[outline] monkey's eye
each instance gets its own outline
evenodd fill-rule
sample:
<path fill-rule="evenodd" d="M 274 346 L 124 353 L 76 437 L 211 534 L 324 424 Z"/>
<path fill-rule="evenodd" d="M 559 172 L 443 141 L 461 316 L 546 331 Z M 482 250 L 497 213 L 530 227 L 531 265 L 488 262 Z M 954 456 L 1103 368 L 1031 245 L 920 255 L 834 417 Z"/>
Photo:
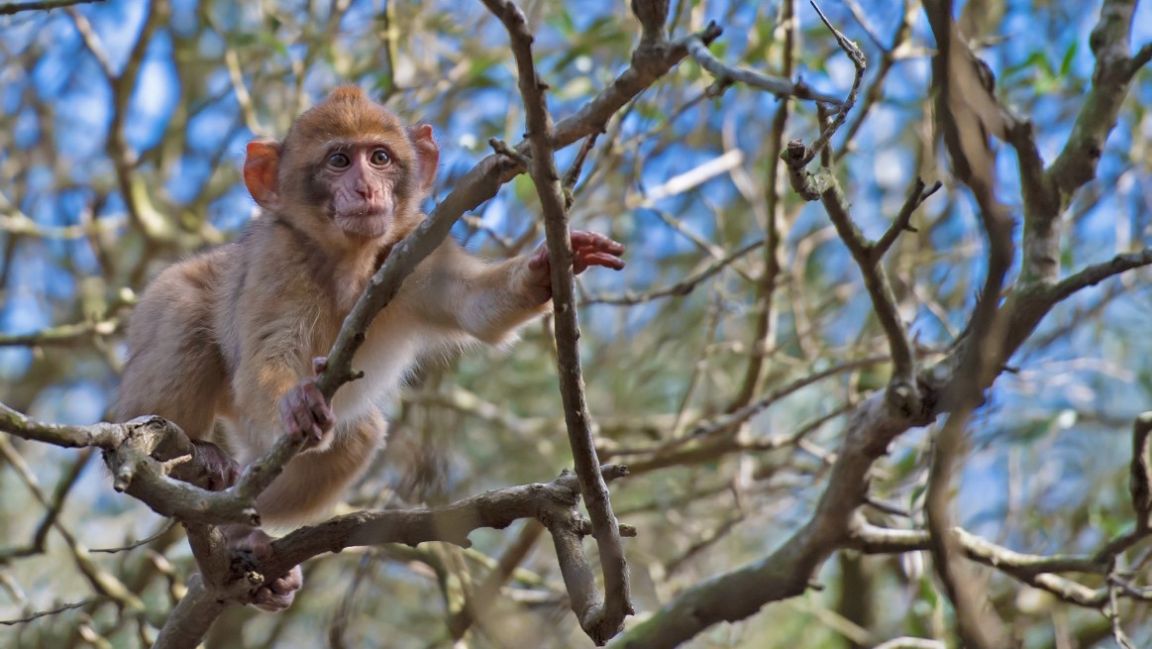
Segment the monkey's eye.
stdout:
<path fill-rule="evenodd" d="M 330 155 L 327 160 L 327 164 L 331 167 L 337 169 L 342 169 L 348 167 L 351 163 L 349 157 L 343 153 L 338 152 Z"/>
<path fill-rule="evenodd" d="M 383 149 L 376 149 L 372 151 L 370 162 L 376 166 L 385 166 L 391 162 L 391 157 L 387 151 Z"/>

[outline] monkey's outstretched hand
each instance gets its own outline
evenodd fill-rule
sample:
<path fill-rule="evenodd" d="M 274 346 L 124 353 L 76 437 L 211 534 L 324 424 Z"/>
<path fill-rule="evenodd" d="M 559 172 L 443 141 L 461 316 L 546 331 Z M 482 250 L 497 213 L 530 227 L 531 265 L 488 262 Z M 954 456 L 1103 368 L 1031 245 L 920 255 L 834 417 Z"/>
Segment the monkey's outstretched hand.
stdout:
<path fill-rule="evenodd" d="M 316 385 L 316 377 L 312 376 L 303 380 L 282 397 L 279 403 L 280 422 L 284 433 L 303 437 L 305 450 L 325 450 L 331 445 L 333 428 L 335 423 L 334 415 L 327 401 Z M 313 370 L 317 375 L 326 368 L 326 358 L 313 358 Z"/>
<path fill-rule="evenodd" d="M 591 266 L 601 266 L 621 271 L 626 263 L 620 257 L 625 251 L 624 245 L 598 233 L 577 230 L 570 233 L 573 256 L 573 272 L 578 275 Z M 529 258 L 528 267 L 530 272 L 529 285 L 539 291 L 540 303 L 552 298 L 550 257 L 545 243 L 540 248 Z"/>

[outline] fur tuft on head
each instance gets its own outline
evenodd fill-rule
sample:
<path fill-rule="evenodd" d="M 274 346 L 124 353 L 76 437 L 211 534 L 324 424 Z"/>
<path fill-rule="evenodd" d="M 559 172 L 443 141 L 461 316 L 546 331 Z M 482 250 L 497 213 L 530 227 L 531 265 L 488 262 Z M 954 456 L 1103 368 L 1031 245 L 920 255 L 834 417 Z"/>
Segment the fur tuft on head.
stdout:
<path fill-rule="evenodd" d="M 341 86 L 332 91 L 324 101 L 300 115 L 286 137 L 284 144 L 286 149 L 292 149 L 302 144 L 327 141 L 344 138 L 358 138 L 370 135 L 385 137 L 403 135 L 403 125 L 397 116 L 387 109 L 369 98 L 358 86 Z"/>

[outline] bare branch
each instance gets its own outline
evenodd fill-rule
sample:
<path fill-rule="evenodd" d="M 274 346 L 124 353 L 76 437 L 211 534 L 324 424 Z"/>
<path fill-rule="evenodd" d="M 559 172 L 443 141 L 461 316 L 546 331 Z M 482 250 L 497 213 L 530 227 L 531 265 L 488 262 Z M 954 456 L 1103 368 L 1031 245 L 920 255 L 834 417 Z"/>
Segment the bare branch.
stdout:
<path fill-rule="evenodd" d="M 699 65 L 706 70 L 722 84 L 741 83 L 753 88 L 765 91 L 780 97 L 791 97 L 822 102 L 839 108 L 844 103 L 839 97 L 814 90 L 802 81 L 794 82 L 790 80 L 772 77 L 751 69 L 726 65 L 712 55 L 701 38 L 692 36 L 687 42 L 689 52 Z"/>
<path fill-rule="evenodd" d="M 1046 297 L 1054 304 L 1065 299 L 1081 289 L 1098 284 L 1103 281 L 1126 271 L 1146 266 L 1152 264 L 1152 247 L 1135 252 L 1120 254 L 1106 262 L 1085 267 L 1076 273 L 1065 278 L 1053 286 Z"/>
<path fill-rule="evenodd" d="M 905 231 L 915 232 L 916 230 L 910 226 L 910 219 L 917 208 L 929 197 L 942 187 L 942 183 L 937 181 L 930 187 L 926 188 L 922 179 L 917 178 L 913 186 L 910 190 L 904 204 L 889 228 L 885 232 L 872 246 L 872 254 L 875 262 L 879 262 L 895 242 L 901 233 Z"/>
<path fill-rule="evenodd" d="M 204 635 L 216 619 L 225 609 L 227 604 L 206 587 L 200 574 L 194 574 L 188 579 L 187 592 L 169 614 L 154 644 L 152 649 L 196 649 Z"/>
<path fill-rule="evenodd" d="M 452 616 L 448 625 L 453 638 L 460 639 L 476 619 L 482 617 L 499 594 L 500 589 L 512 575 L 516 568 L 524 561 L 535 546 L 545 527 L 536 520 L 531 520 L 526 523 L 517 536 L 507 547 L 489 573 L 471 595 L 467 606 Z"/>
<path fill-rule="evenodd" d="M 25 2 L 13 2 L 0 5 L 0 15 L 10 15 L 26 11 L 49 11 L 53 9 L 69 7 L 82 4 L 102 3 L 107 0 L 34 0 Z"/>
<path fill-rule="evenodd" d="M 885 453 L 889 443 L 915 423 L 922 424 L 922 419 L 909 419 L 892 410 L 883 394 L 877 394 L 863 402 L 851 416 L 844 439 L 829 474 L 828 483 L 810 520 L 767 557 L 690 587 L 647 619 L 637 624 L 615 639 L 611 646 L 623 648 L 637 646 L 653 649 L 675 647 L 717 622 L 745 619 L 760 610 L 765 604 L 801 594 L 808 587 L 811 575 L 833 551 L 848 541 L 849 519 L 867 493 L 868 474 L 876 459 Z"/>
<path fill-rule="evenodd" d="M 1108 134 L 1116 124 L 1120 109 L 1135 73 L 1152 58 L 1152 46 L 1143 46 L 1134 59 L 1129 53 L 1133 18 L 1137 3 L 1130 0 L 1106 0 L 1101 7 L 1099 20 L 1091 34 L 1089 42 L 1096 59 L 1091 86 L 1085 98 L 1064 148 L 1049 168 L 1048 175 L 1062 194 L 1062 204 L 1066 204 L 1068 196 L 1093 178 Z"/>
<path fill-rule="evenodd" d="M 111 336 L 120 330 L 122 323 L 120 318 L 113 317 L 107 319 L 68 324 L 57 325 L 31 333 L 0 335 L 0 346 L 64 346 L 102 336 Z"/>
<path fill-rule="evenodd" d="M 1130 467 L 1130 492 L 1132 499 L 1133 508 L 1137 516 L 1137 529 L 1146 531 L 1152 522 L 1148 519 L 1152 511 L 1152 471 L 1150 453 L 1150 439 L 1152 439 L 1152 412 L 1144 412 L 1134 420 L 1132 436 L 1133 455 Z"/>
<path fill-rule="evenodd" d="M 1099 608 L 1106 600 L 1105 589 L 1093 589 L 1071 579 L 1055 574 L 1059 572 L 1081 572 L 1087 574 L 1105 574 L 1108 567 L 1091 557 L 1030 555 L 1018 553 L 973 535 L 958 527 L 952 529 L 951 537 L 967 557 L 984 565 L 995 568 L 1022 582 L 1051 593 L 1064 601 L 1089 608 Z M 929 549 L 932 542 L 930 533 L 919 530 L 898 530 L 875 527 L 858 519 L 854 521 L 851 546 L 865 553 L 898 553 Z"/>
<path fill-rule="evenodd" d="M 55 424 L 36 421 L 19 412 L 0 403 L 0 431 L 26 439 L 71 448 L 97 447 L 103 449 L 112 449 L 121 444 L 129 433 L 130 424 L 96 424 L 88 426 L 79 426 Z"/>
<path fill-rule="evenodd" d="M 102 601 L 102 598 L 91 598 L 77 602 L 60 605 L 53 608 L 29 614 L 20 618 L 0 620 L 0 625 L 9 626 L 14 626 L 26 623 L 42 618 L 85 607 L 97 602 Z M 3 7 L 0 7 L 0 14 L 2 14 Z"/>
<path fill-rule="evenodd" d="M 563 528 L 545 522 L 551 531 L 575 612 L 583 629 L 599 645 L 622 629 L 624 618 L 634 612 L 630 597 L 628 569 L 621 544 L 619 527 L 614 515 L 605 481 L 601 473 L 591 430 L 591 416 L 588 410 L 578 349 L 580 331 L 575 302 L 571 244 L 563 188 L 554 157 L 554 130 L 544 94 L 547 87 L 538 77 L 532 54 L 533 37 L 519 8 L 512 1 L 484 0 L 486 6 L 506 25 L 517 66 L 520 91 L 526 111 L 527 133 L 531 151 L 530 173 L 541 202 L 549 252 L 558 369 L 568 435 L 582 494 L 591 519 L 605 582 L 605 598 L 602 604 L 596 590 L 594 577 L 584 558 L 579 539 Z"/>
<path fill-rule="evenodd" d="M 825 168 L 814 173 L 804 172 L 805 147 L 800 141 L 790 142 L 783 156 L 789 167 L 789 177 L 793 187 L 800 196 L 808 200 L 819 199 L 841 239 L 845 244 L 860 270 L 877 318 L 887 338 L 894 366 L 889 392 L 894 406 L 909 414 L 920 410 L 920 397 L 915 378 L 916 362 L 910 337 L 897 309 L 895 296 L 885 270 L 874 250 L 876 245 L 868 241 L 852 219 L 846 199 L 831 173 Z"/>
<path fill-rule="evenodd" d="M 680 297 L 688 295 L 702 282 L 714 276 L 737 260 L 762 247 L 765 242 L 762 238 L 743 246 L 725 257 L 715 260 L 706 267 L 670 286 L 641 293 L 627 292 L 615 295 L 593 295 L 582 301 L 583 304 L 606 304 L 618 306 L 629 306 L 646 302 L 665 297 L 676 296 Z"/>
<path fill-rule="evenodd" d="M 845 122 L 848 114 L 854 106 L 862 84 L 867 65 L 866 58 L 861 49 L 836 28 L 832 24 L 822 12 L 815 0 L 810 0 L 810 3 L 826 26 L 833 34 L 839 46 L 847 55 L 853 64 L 855 71 L 852 85 L 846 98 L 838 107 L 832 119 L 826 124 L 822 124 L 820 134 L 809 148 L 803 157 L 803 162 L 796 165 L 803 168 L 826 148 L 831 138 Z"/>
<path fill-rule="evenodd" d="M 930 533 L 929 546 L 937 573 L 955 610 L 957 630 L 964 642 L 980 649 L 1000 649 L 1011 646 L 1003 623 L 986 598 L 979 595 L 975 576 L 970 567 L 954 560 L 963 549 L 959 541 L 946 532 L 952 528 L 951 500 L 953 472 L 964 449 L 966 428 L 971 411 L 970 406 L 952 413 L 936 437 L 926 497 L 925 511 Z"/>

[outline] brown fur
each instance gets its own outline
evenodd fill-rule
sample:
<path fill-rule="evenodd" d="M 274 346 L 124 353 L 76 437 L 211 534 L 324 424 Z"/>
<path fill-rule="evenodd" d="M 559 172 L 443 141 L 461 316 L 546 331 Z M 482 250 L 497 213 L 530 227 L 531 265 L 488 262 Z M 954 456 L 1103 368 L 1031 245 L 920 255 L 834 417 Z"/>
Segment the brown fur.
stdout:
<path fill-rule="evenodd" d="M 342 88 L 298 119 L 282 145 L 251 144 L 244 175 L 254 196 L 266 210 L 236 242 L 169 267 L 149 286 L 131 319 L 128 334 L 129 353 L 115 414 L 122 419 L 153 413 L 176 422 L 192 439 L 215 442 L 246 464 L 268 449 L 281 432 L 276 403 L 311 373 L 311 358 L 327 354 L 344 318 L 388 250 L 421 221 L 418 204 L 431 183 L 438 155 L 429 130 L 407 130 L 396 117 L 354 88 Z M 524 257 L 497 264 L 482 263 L 448 241 L 418 266 L 389 307 L 376 318 L 354 363 L 367 376 L 340 389 L 332 405 L 337 422 L 329 444 L 295 458 L 257 503 L 261 514 L 274 522 L 311 518 L 331 504 L 367 465 L 373 450 L 383 443 L 385 427 L 375 403 L 393 392 L 420 357 L 476 339 L 494 343 L 508 337 L 519 325 L 548 310 L 547 294 L 539 292 L 539 271 L 530 271 Z M 325 203 L 327 171 L 320 170 L 332 145 L 344 143 L 386 146 L 394 162 L 382 174 L 396 201 L 385 234 L 367 239 L 342 229 Z"/>

